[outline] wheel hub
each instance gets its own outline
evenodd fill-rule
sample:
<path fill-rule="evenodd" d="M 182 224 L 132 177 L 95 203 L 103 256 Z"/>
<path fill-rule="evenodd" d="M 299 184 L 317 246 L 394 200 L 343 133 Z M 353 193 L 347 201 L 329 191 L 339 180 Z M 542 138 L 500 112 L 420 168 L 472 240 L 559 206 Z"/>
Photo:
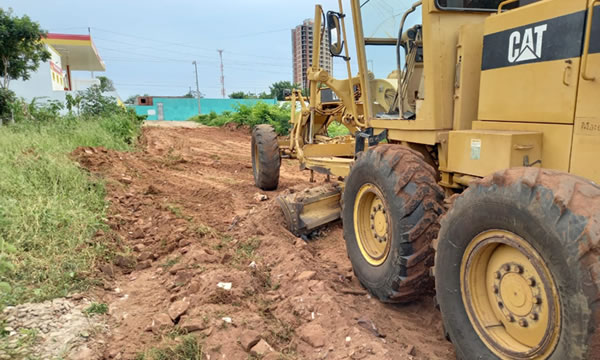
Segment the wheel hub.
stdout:
<path fill-rule="evenodd" d="M 389 237 L 390 230 L 388 212 L 383 196 L 378 188 L 372 184 L 364 184 L 357 194 L 354 209 L 354 227 L 359 248 L 365 260 L 372 265 L 376 266 L 380 265 L 386 260 L 389 253 L 390 246 Z"/>
<path fill-rule="evenodd" d="M 461 291 L 469 319 L 482 340 L 491 350 L 502 358 L 519 359 L 535 358 L 551 353 L 557 341 L 560 328 L 560 312 L 557 291 L 551 276 L 541 257 L 526 241 L 514 234 L 504 231 L 494 230 L 478 235 L 467 248 L 461 266 Z"/>

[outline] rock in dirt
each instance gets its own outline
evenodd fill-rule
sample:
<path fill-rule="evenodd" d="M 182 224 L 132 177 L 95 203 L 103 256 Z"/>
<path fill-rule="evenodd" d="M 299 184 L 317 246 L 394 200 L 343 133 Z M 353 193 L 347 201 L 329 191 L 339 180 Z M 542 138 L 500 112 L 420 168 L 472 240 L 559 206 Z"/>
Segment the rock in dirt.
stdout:
<path fill-rule="evenodd" d="M 217 285 L 218 288 L 223 288 L 221 289 L 227 290 L 227 291 L 232 289 L 232 283 L 228 282 L 219 282 Z"/>
<path fill-rule="evenodd" d="M 357 323 L 358 323 L 358 325 L 369 331 L 375 336 L 381 338 L 385 338 L 386 336 L 387 335 L 381 333 L 374 323 L 374 322 L 370 320 L 365 318 L 366 319 L 359 319 Z"/>
<path fill-rule="evenodd" d="M 239 339 L 240 343 L 242 347 L 245 351 L 250 351 L 261 339 L 260 333 L 256 331 L 252 330 L 248 330 L 241 335 Z"/>
<path fill-rule="evenodd" d="M 300 338 L 307 343 L 313 347 L 318 348 L 325 346 L 325 340 L 327 337 L 327 333 L 323 327 L 318 324 L 314 323 L 309 323 L 301 328 L 299 332 Z"/>
<path fill-rule="evenodd" d="M 168 314 L 173 321 L 175 322 L 182 315 L 188 310 L 190 303 L 184 299 L 184 300 L 177 301 L 171 304 L 171 305 L 168 310 Z"/>
<path fill-rule="evenodd" d="M 251 353 L 256 355 L 263 356 L 264 356 L 269 353 L 274 352 L 274 350 L 265 340 L 261 339 L 258 343 L 251 348 Z"/>
<path fill-rule="evenodd" d="M 142 253 L 141 252 L 145 249 L 145 245 L 141 243 L 139 243 L 135 245 L 134 244 L 133 249 L 134 251 Z"/>
<path fill-rule="evenodd" d="M 120 255 L 116 255 L 114 260 L 114 264 L 125 269 L 132 269 L 135 267 L 136 263 L 136 259 L 130 256 Z"/>
<path fill-rule="evenodd" d="M 254 196 L 254 200 L 257 202 L 266 201 L 268 198 L 268 196 L 264 194 L 258 193 L 257 192 Z"/>
<path fill-rule="evenodd" d="M 164 313 L 160 313 L 160 314 L 155 315 L 152 320 L 152 323 L 150 329 L 152 332 L 157 333 L 166 329 L 172 328 L 173 324 L 171 318 L 168 314 Z"/>
<path fill-rule="evenodd" d="M 136 264 L 136 270 L 143 270 L 151 267 L 151 260 L 144 260 L 146 261 L 142 261 Z"/>
<path fill-rule="evenodd" d="M 108 264 L 102 264 L 104 265 L 100 265 L 100 268 L 101 272 L 110 277 L 113 277 L 114 275 L 114 270 L 112 265 Z"/>
<path fill-rule="evenodd" d="M 296 279 L 297 280 L 299 281 L 310 280 L 314 279 L 316 275 L 316 272 L 314 271 L 304 271 L 298 275 Z"/>
<path fill-rule="evenodd" d="M 407 351 L 408 355 L 415 356 L 416 356 L 416 349 L 414 345 L 410 345 L 407 349 Z"/>
<path fill-rule="evenodd" d="M 177 274 L 180 271 L 187 269 L 187 264 L 181 263 L 177 263 L 169 269 L 169 273 L 173 275 Z"/>
<path fill-rule="evenodd" d="M 207 328 L 207 324 L 206 323 L 203 319 L 199 318 L 191 318 L 186 316 L 182 316 L 180 321 L 179 323 L 179 327 L 185 330 L 189 333 L 191 332 L 203 330 Z"/>
<path fill-rule="evenodd" d="M 193 260 L 196 263 L 215 263 L 218 261 L 216 257 L 212 254 L 211 254 L 204 250 L 194 250 L 189 253 L 189 255 Z"/>

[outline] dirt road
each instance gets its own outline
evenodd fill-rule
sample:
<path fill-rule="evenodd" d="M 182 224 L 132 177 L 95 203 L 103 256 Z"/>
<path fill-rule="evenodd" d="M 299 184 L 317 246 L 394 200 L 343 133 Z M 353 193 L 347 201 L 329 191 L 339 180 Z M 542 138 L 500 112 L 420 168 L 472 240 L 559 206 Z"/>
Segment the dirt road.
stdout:
<path fill-rule="evenodd" d="M 321 235 L 307 243 L 286 231 L 281 213 L 274 200 L 278 194 L 322 184 L 325 178 L 318 176 L 316 185 L 308 182 L 309 173 L 297 171 L 297 162 L 283 160 L 279 190 L 272 192 L 260 192 L 253 184 L 248 131 L 225 128 L 205 128 L 191 129 L 165 128 L 145 128 L 140 152 L 126 153 L 87 148 L 77 150 L 75 155 L 81 165 L 106 179 L 110 203 L 108 223 L 117 235 L 113 240 L 132 251 L 116 258 L 116 265 L 100 265 L 104 278 L 104 291 L 98 291 L 99 300 L 109 304 L 110 330 L 103 340 L 94 345 L 94 351 L 109 359 L 131 359 L 144 350 L 172 341 L 175 326 L 197 335 L 207 359 L 252 359 L 249 350 L 260 337 L 285 359 L 454 359 L 453 347 L 442 337 L 441 320 L 430 299 L 407 306 L 384 305 L 369 296 L 354 278 L 345 250 L 340 223 L 322 230 Z M 256 193 L 267 194 L 267 201 L 256 200 Z M 276 359 L 280 356 L 269 355 L 261 358 Z"/>

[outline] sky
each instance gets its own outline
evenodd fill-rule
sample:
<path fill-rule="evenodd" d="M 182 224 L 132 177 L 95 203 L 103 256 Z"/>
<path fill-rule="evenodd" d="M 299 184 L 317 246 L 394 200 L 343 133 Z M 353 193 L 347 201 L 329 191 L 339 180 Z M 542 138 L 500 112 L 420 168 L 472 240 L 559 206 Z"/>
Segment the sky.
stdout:
<path fill-rule="evenodd" d="M 314 16 L 314 5 L 319 2 L 326 10 L 338 10 L 338 0 L 223 0 L 219 1 L 199 0 L 147 0 L 143 1 L 123 0 L 119 1 L 111 0 L 96 1 L 86 0 L 56 0 L 50 3 L 44 0 L 3 0 L 1 7 L 12 8 L 17 15 L 27 14 L 50 33 L 86 34 L 90 31 L 99 53 L 106 65 L 106 73 L 94 73 L 111 78 L 122 99 L 139 94 L 178 96 L 196 87 L 193 61 L 197 62 L 200 91 L 208 98 L 221 98 L 220 71 L 218 49 L 223 49 L 226 94 L 236 91 L 259 93 L 268 90 L 270 84 L 283 80 L 292 81 L 291 29 Z M 336 57 L 334 61 L 334 77 L 347 78 L 344 61 Z M 356 70 L 353 40 L 352 36 L 350 46 L 354 75 Z M 343 0 L 344 9 L 350 19 L 350 2 Z M 406 0 L 376 0 L 384 2 L 411 4 Z M 351 20 L 347 22 L 349 37 L 352 32 Z M 90 77 L 89 72 L 72 77 Z"/>

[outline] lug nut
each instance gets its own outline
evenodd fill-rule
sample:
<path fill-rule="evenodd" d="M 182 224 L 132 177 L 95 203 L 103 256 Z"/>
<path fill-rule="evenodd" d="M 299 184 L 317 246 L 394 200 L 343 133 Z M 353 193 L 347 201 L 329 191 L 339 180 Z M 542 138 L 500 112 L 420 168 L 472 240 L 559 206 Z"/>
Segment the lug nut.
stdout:
<path fill-rule="evenodd" d="M 372 210 L 374 211 L 372 212 L 376 212 L 377 211 L 377 207 L 374 206 Z"/>
<path fill-rule="evenodd" d="M 371 229 L 374 230 L 375 229 L 375 225 L 373 224 L 371 224 Z"/>
<path fill-rule="evenodd" d="M 521 327 L 526 327 L 528 326 L 528 322 L 525 319 L 521 318 L 518 322 Z"/>
<path fill-rule="evenodd" d="M 541 304 L 542 302 L 541 298 L 539 297 L 534 297 L 533 299 L 533 303 L 536 304 Z"/>
<path fill-rule="evenodd" d="M 382 208 L 382 206 L 380 203 L 377 208 L 379 210 L 383 209 Z"/>
<path fill-rule="evenodd" d="M 494 275 L 496 279 L 500 279 L 501 278 L 501 274 L 498 270 Z"/>
<path fill-rule="evenodd" d="M 506 320 L 509 322 L 514 322 L 515 320 L 513 316 L 513 315 L 510 314 L 506 316 Z"/>
<path fill-rule="evenodd" d="M 508 270 L 509 272 L 511 268 L 509 264 L 505 264 L 504 266 L 503 264 L 503 269 L 508 272 Z"/>
<path fill-rule="evenodd" d="M 494 285 L 493 290 L 494 293 L 497 294 L 499 293 L 499 289 L 498 286 Z"/>
<path fill-rule="evenodd" d="M 531 276 L 528 280 L 528 283 L 530 287 L 534 287 L 536 284 L 536 280 L 532 277 Z"/>
<path fill-rule="evenodd" d="M 498 305 L 501 309 L 502 308 L 504 307 L 504 304 L 500 301 L 499 300 Z"/>
<path fill-rule="evenodd" d="M 515 272 L 520 273 L 518 274 L 522 274 L 524 271 L 523 267 L 520 265 L 516 265 L 515 268 Z"/>
<path fill-rule="evenodd" d="M 536 319 L 537 321 L 539 317 L 537 313 L 532 313 L 530 316 L 531 319 L 535 321 Z"/>
<path fill-rule="evenodd" d="M 382 210 L 383 215 L 384 214 L 386 214 L 386 211 L 384 207 Z"/>
<path fill-rule="evenodd" d="M 374 216 L 375 218 L 374 214 L 371 214 L 370 217 L 371 220 L 374 220 Z"/>

